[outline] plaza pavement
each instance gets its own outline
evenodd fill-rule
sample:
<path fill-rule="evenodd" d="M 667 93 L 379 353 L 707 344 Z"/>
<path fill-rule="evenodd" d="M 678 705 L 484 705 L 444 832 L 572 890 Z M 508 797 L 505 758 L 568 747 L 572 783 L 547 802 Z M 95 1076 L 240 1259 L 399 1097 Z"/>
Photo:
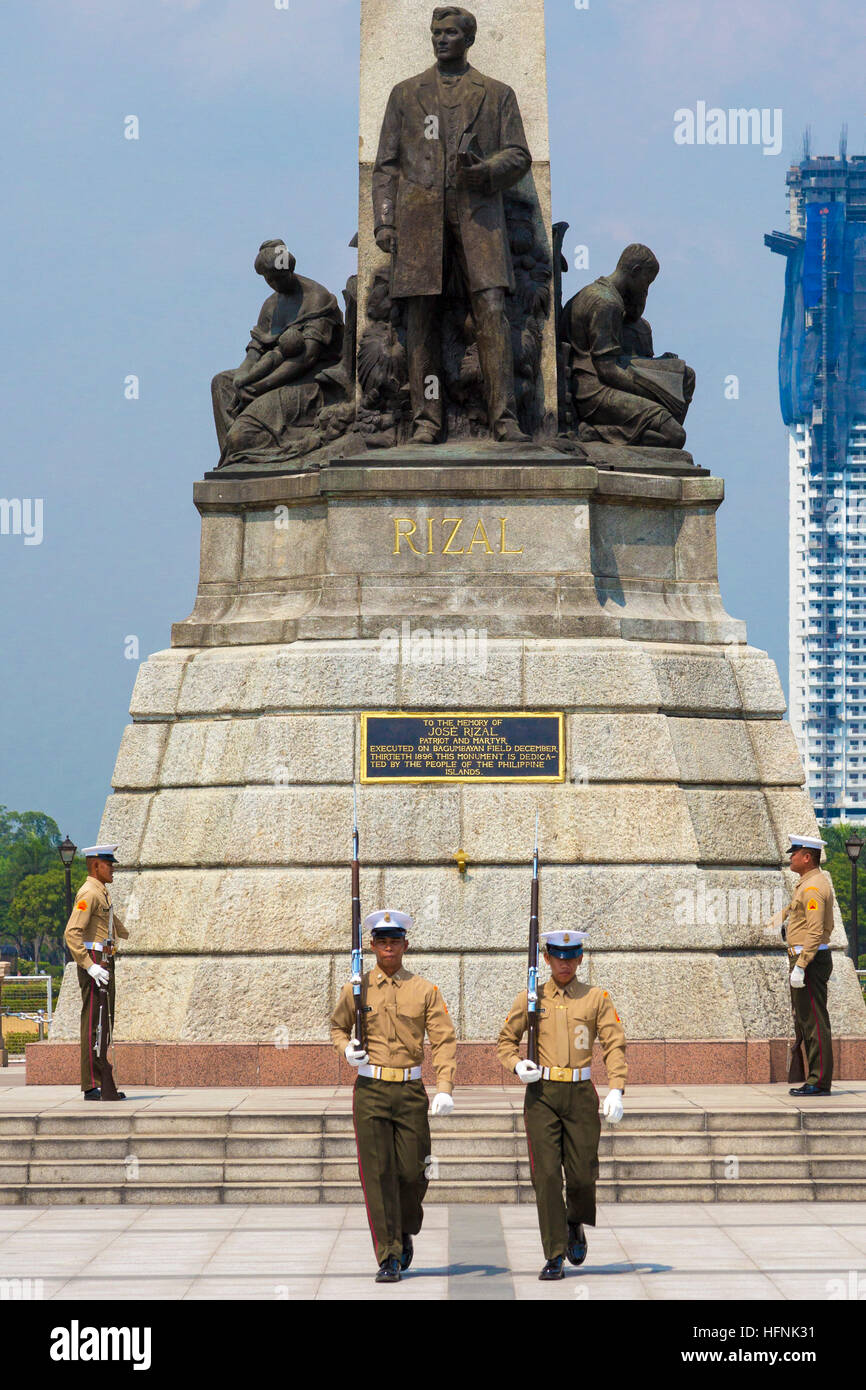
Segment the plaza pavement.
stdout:
<path fill-rule="evenodd" d="M 543 1260 L 532 1206 L 429 1206 L 413 1266 L 397 1287 L 374 1284 L 375 1264 L 363 1206 L 205 1207 L 102 1207 L 0 1208 L 0 1281 L 20 1280 L 31 1297 L 87 1303 L 105 1299 L 172 1300 L 487 1300 L 789 1300 L 832 1301 L 866 1296 L 866 1207 L 857 1203 L 688 1204 L 602 1205 L 595 1230 L 590 1230 L 588 1261 L 557 1284 L 540 1284 L 537 1275 Z"/>

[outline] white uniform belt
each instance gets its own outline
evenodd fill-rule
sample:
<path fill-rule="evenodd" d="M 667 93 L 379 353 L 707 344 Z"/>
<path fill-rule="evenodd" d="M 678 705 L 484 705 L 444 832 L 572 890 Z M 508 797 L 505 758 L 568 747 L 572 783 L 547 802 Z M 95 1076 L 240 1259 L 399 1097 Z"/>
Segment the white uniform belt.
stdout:
<path fill-rule="evenodd" d="M 586 1066 L 582 1068 L 570 1068 L 546 1067 L 542 1068 L 542 1078 L 547 1080 L 575 1082 L 579 1081 L 590 1080 L 591 1074 L 591 1066 Z"/>
<path fill-rule="evenodd" d="M 85 949 L 90 951 L 95 949 L 104 952 L 108 949 L 112 949 L 112 943 L 108 941 L 95 941 L 91 942 L 83 942 Z"/>
<path fill-rule="evenodd" d="M 792 944 L 791 949 L 796 953 L 800 953 L 805 947 L 801 944 Z M 830 949 L 828 944 L 821 943 L 817 948 L 819 950 L 826 950 Z"/>
<path fill-rule="evenodd" d="M 423 1069 L 420 1065 L 408 1068 L 397 1068 L 377 1066 L 365 1064 L 358 1067 L 358 1074 L 369 1078 L 394 1082 L 420 1080 Z"/>

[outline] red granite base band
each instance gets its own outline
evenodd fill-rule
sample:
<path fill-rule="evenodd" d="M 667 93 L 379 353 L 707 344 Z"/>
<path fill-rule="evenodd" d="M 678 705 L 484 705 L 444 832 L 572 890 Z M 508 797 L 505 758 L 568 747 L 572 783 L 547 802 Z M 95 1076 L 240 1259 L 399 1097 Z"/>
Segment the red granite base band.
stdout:
<path fill-rule="evenodd" d="M 355 1072 L 327 1043 L 309 1042 L 278 1047 L 269 1043 L 210 1044 L 182 1043 L 116 1043 L 115 1077 L 120 1084 L 161 1087 L 275 1087 L 351 1085 Z M 641 1040 L 627 1045 L 630 1085 L 763 1084 L 787 1080 L 787 1039 L 685 1041 Z M 28 1043 L 26 1050 L 27 1085 L 79 1085 L 79 1049 L 76 1043 Z M 457 1082 L 462 1085 L 518 1085 L 517 1078 L 502 1069 L 492 1043 L 458 1042 Z M 866 1037 L 834 1038 L 835 1081 L 866 1079 Z M 596 1048 L 593 1059 L 593 1079 L 597 1085 L 608 1085 L 600 1049 Z M 428 1086 L 436 1086 L 428 1047 L 425 1051 L 423 1079 Z"/>

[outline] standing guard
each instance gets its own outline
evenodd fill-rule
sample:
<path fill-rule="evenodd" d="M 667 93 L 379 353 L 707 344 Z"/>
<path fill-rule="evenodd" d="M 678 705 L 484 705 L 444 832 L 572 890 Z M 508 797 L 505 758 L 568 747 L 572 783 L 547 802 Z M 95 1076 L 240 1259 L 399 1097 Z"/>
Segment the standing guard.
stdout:
<path fill-rule="evenodd" d="M 379 1267 L 375 1282 L 397 1283 L 413 1261 L 413 1237 L 421 1230 L 431 1148 L 427 1094 L 420 1077 L 425 1033 L 430 1037 L 438 1084 L 429 1113 L 446 1117 L 453 1109 L 452 1091 L 456 1066 L 456 1034 L 439 987 L 403 968 L 412 918 L 406 913 L 380 909 L 365 918 L 377 964 L 362 976 L 362 1007 L 366 1034 L 361 1041 L 355 1035 L 355 1006 L 351 981 L 344 986 L 331 1020 L 331 1038 L 336 1049 L 358 1072 L 353 1095 L 353 1114 L 360 1175 L 371 1233 Z"/>
<path fill-rule="evenodd" d="M 528 991 L 520 992 L 499 1035 L 497 1051 L 501 1063 L 526 1086 L 524 1118 L 541 1235 L 546 1263 L 539 1276 L 542 1281 L 562 1279 L 564 1257 L 573 1265 L 582 1265 L 588 1251 L 584 1225 L 595 1225 L 600 1125 L 597 1094 L 590 1078 L 593 1043 L 599 1037 L 611 1088 L 604 1102 L 604 1115 L 613 1125 L 623 1116 L 622 1096 L 627 1075 L 624 1029 L 607 991 L 581 983 L 574 977 L 583 957 L 584 931 L 557 931 L 543 934 L 544 958 L 552 973 L 538 994 L 538 1063 L 519 1058 L 519 1043 L 529 1024 Z M 566 1199 L 563 1203 L 563 1167 L 565 1171 Z"/>
<path fill-rule="evenodd" d="M 807 1075 L 804 1084 L 789 1091 L 794 1096 L 828 1095 L 831 1090 L 833 1071 L 832 1037 L 827 1005 L 828 983 L 833 970 L 832 955 L 829 944 L 833 928 L 834 889 L 830 876 L 819 867 L 823 843 L 820 838 L 790 835 L 790 868 L 800 876 L 782 926 L 782 935 L 787 947 L 792 1003 L 803 1037 L 806 1055 Z"/>
<path fill-rule="evenodd" d="M 83 850 L 88 877 L 78 891 L 65 934 L 65 941 L 76 964 L 82 1003 L 80 1026 L 81 1066 L 81 1086 L 85 1100 L 125 1099 L 125 1095 L 115 1089 L 105 1055 L 108 1041 L 107 1030 L 113 1030 L 115 1005 L 115 958 L 117 938 L 127 939 L 130 934 L 114 912 L 108 888 L 113 879 L 116 845 L 96 845 Z"/>

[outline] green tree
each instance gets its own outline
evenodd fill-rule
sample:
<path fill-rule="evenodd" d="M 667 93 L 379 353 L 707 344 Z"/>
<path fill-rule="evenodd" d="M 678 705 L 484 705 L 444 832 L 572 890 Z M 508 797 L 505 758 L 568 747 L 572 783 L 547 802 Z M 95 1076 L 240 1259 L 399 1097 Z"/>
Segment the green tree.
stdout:
<path fill-rule="evenodd" d="M 61 838 L 57 824 L 51 817 L 42 812 L 21 812 L 9 811 L 5 806 L 0 806 L 0 854 L 4 853 L 14 844 L 26 839 L 31 835 L 54 846 L 60 843 Z"/>
<path fill-rule="evenodd" d="M 19 813 L 0 805 L 0 930 L 9 925 L 9 912 L 18 887 L 27 876 L 40 874 L 57 862 L 57 848 L 61 839 L 57 823 L 45 813 L 32 811 Z"/>
<path fill-rule="evenodd" d="M 845 841 L 855 833 L 866 842 L 866 836 L 861 833 L 863 827 L 844 823 L 821 826 L 821 834 L 826 843 L 826 862 L 822 866 L 831 877 L 845 928 L 850 937 L 852 919 L 851 914 L 851 862 L 845 848 Z M 863 945 L 866 941 L 864 909 L 866 905 L 866 882 L 858 870 L 858 944 Z M 859 968 L 866 968 L 866 954 L 860 954 Z M 866 853 L 863 861 L 866 868 Z"/>
<path fill-rule="evenodd" d="M 62 863 L 58 860 L 42 872 L 26 876 L 18 885 L 7 915 L 7 934 L 12 936 L 21 956 L 30 958 L 37 963 L 42 959 L 58 961 L 63 959 L 63 932 L 67 921 L 65 887 L 65 875 Z M 79 863 L 72 867 L 72 884 L 74 893 L 87 875 L 84 866 Z"/>

